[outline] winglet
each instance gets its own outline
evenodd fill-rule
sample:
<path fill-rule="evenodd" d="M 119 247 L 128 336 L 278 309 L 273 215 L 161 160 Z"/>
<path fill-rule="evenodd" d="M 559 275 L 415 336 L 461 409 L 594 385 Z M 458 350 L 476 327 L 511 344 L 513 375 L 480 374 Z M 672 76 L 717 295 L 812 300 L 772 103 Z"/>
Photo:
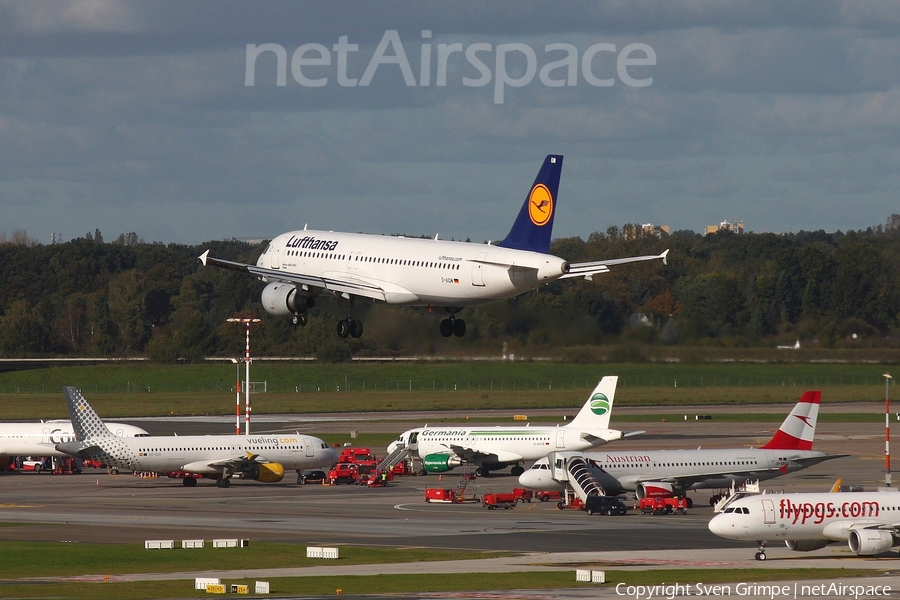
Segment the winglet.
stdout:
<path fill-rule="evenodd" d="M 842 479 L 838 478 L 835 482 L 830 491 L 830 493 L 839 493 L 841 490 Z"/>
<path fill-rule="evenodd" d="M 203 266 L 207 266 L 207 261 L 209 252 L 208 248 L 199 258 Z"/>
<path fill-rule="evenodd" d="M 659 255 L 659 258 L 662 259 L 663 264 L 667 266 L 667 254 L 669 253 L 669 249 L 667 249 Z"/>

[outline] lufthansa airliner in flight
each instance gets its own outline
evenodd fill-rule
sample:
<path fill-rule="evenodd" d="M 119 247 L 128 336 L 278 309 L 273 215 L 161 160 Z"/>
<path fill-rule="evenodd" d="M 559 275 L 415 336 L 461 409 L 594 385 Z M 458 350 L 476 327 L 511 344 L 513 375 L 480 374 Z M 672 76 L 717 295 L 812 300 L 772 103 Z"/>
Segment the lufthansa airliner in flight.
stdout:
<path fill-rule="evenodd" d="M 239 263 L 209 256 L 209 249 L 199 257 L 204 266 L 212 266 L 250 273 L 267 284 L 262 293 L 262 305 L 271 315 L 291 317 L 295 324 L 306 325 L 309 310 L 323 293 L 334 295 L 347 307 L 347 317 L 337 321 L 337 332 L 340 337 L 361 337 L 363 330 L 362 322 L 352 317 L 354 304 L 359 301 L 408 306 L 444 307 L 450 316 L 440 322 L 442 336 L 464 336 L 466 323 L 455 316 L 463 309 L 513 297 L 558 279 L 584 277 L 607 272 L 612 265 L 658 259 L 665 261 L 668 250 L 660 254 L 572 264 L 549 253 L 553 220 L 557 205 L 557 194 L 563 159 L 561 155 L 548 154 L 507 237 L 497 245 L 427 239 L 303 229 L 284 233 L 272 240 L 255 265 Z"/>

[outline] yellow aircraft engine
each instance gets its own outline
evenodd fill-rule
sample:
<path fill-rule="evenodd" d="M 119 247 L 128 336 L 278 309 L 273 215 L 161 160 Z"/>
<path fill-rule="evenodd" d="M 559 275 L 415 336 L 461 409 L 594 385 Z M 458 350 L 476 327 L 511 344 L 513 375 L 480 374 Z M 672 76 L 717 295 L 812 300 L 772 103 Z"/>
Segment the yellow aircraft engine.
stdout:
<path fill-rule="evenodd" d="M 243 472 L 243 477 L 266 483 L 273 483 L 281 481 L 284 476 L 284 466 L 278 463 L 258 463 L 250 466 Z"/>

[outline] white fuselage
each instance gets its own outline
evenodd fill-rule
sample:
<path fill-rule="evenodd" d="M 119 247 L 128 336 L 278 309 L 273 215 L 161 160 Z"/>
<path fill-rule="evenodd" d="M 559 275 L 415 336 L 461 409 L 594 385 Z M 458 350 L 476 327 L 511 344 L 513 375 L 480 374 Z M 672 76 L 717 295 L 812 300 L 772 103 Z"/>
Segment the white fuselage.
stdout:
<path fill-rule="evenodd" d="M 493 456 L 500 462 L 516 462 L 541 458 L 555 450 L 585 450 L 622 437 L 622 433 L 618 430 L 604 429 L 596 430 L 574 429 L 566 426 L 552 427 L 508 427 L 499 426 L 482 428 L 428 427 L 407 431 L 388 448 L 389 453 L 398 444 L 405 444 L 422 459 L 431 454 L 454 453 L 453 447 L 459 447 L 486 456 Z M 593 437 L 586 439 L 581 436 L 586 433 Z"/>
<path fill-rule="evenodd" d="M 0 423 L 0 456 L 41 456 L 68 456 L 55 448 L 56 444 L 75 440 L 75 436 L 71 422 L 67 420 L 53 420 L 41 422 Z M 138 427 L 126 424 L 109 422 L 107 426 L 116 436 L 123 437 L 148 436 L 148 432 Z"/>
<path fill-rule="evenodd" d="M 221 468 L 215 468 L 212 463 L 253 455 L 261 462 L 279 463 L 286 469 L 299 470 L 326 466 L 337 462 L 337 453 L 318 438 L 296 434 L 267 435 L 154 436 L 143 438 L 125 438 L 101 437 L 91 440 L 99 449 L 90 455 L 108 466 L 135 471 L 169 472 L 174 471 L 214 474 L 221 472 Z"/>
<path fill-rule="evenodd" d="M 620 452 L 593 452 L 584 454 L 594 476 L 608 494 L 619 494 L 628 491 L 635 491 L 641 482 L 656 481 L 670 481 L 681 478 L 689 482 L 684 489 L 728 487 L 732 481 L 765 480 L 805 468 L 793 461 L 827 456 L 824 452 L 797 450 L 730 449 L 708 449 L 704 450 L 669 450 Z M 520 484 L 531 489 L 551 491 L 563 489 L 566 485 L 555 479 L 553 470 L 546 459 L 537 462 L 519 477 Z"/>
<path fill-rule="evenodd" d="M 896 524 L 900 519 L 900 492 L 851 492 L 838 493 L 759 494 L 738 499 L 728 505 L 723 513 L 716 515 L 709 523 L 709 530 L 717 536 L 731 539 L 754 541 L 843 541 L 848 539 L 851 529 L 882 524 Z"/>
<path fill-rule="evenodd" d="M 568 271 L 568 263 L 564 259 L 550 255 L 483 244 L 392 236 L 303 230 L 281 234 L 275 238 L 259 258 L 256 266 L 302 275 L 353 281 L 371 285 L 384 290 L 384 303 L 401 305 L 433 305 L 453 307 L 474 306 L 514 296 L 559 278 Z"/>

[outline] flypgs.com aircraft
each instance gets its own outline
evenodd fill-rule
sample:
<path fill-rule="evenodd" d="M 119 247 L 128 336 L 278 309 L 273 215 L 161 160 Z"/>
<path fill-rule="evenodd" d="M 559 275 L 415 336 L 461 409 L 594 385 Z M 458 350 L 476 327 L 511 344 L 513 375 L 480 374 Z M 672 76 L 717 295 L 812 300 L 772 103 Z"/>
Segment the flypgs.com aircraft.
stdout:
<path fill-rule="evenodd" d="M 334 464 L 338 458 L 337 453 L 318 438 L 304 435 L 251 435 L 155 436 L 132 438 L 117 437 L 109 430 L 77 388 L 65 387 L 65 395 L 77 440 L 57 444 L 56 449 L 70 455 L 97 460 L 111 467 L 134 471 L 168 472 L 181 471 L 216 479 L 218 487 L 229 487 L 232 475 L 239 474 L 245 478 L 267 483 L 282 481 L 286 469 L 301 470 Z M 182 481 L 188 488 L 196 485 L 196 478 L 186 476 Z"/>
<path fill-rule="evenodd" d="M 10 422 L 0 423 L 0 456 L 23 456 L 42 457 L 49 456 L 58 457 L 67 455 L 55 449 L 56 444 L 75 440 L 74 428 L 69 420 L 49 420 L 38 422 Z M 148 432 L 141 428 L 126 424 L 109 422 L 107 425 L 114 435 L 121 437 L 134 437 L 149 436 Z"/>
<path fill-rule="evenodd" d="M 513 297 L 555 280 L 576 277 L 591 279 L 593 275 L 607 272 L 612 265 L 659 259 L 665 264 L 668 250 L 659 255 L 633 257 L 572 264 L 549 253 L 552 227 L 557 205 L 557 194 L 563 159 L 561 155 L 548 154 L 507 237 L 496 246 L 463 242 L 420 239 L 379 235 L 303 230 L 287 232 L 273 239 L 254 265 L 234 262 L 209 256 L 209 249 L 199 257 L 202 264 L 251 273 L 267 284 L 262 293 L 262 304 L 267 312 L 276 316 L 292 317 L 294 324 L 305 325 L 317 297 L 326 292 L 335 295 L 348 309 L 348 317 L 337 322 L 339 337 L 361 337 L 363 330 L 362 321 L 353 318 L 353 305 L 358 300 L 406 306 L 444 307 L 450 316 L 439 324 L 444 337 L 465 335 L 466 324 L 455 316 L 462 309 Z"/>
<path fill-rule="evenodd" d="M 605 494 L 612 496 L 634 491 L 638 498 L 684 496 L 688 490 L 710 488 L 725 488 L 735 483 L 770 479 L 846 455 L 830 455 L 812 449 L 821 395 L 820 391 L 806 391 L 771 439 L 761 448 L 676 450 L 574 453 L 555 452 L 537 461 L 518 478 L 520 484 L 533 490 L 560 491 L 571 485 L 570 468 L 585 463 Z"/>
<path fill-rule="evenodd" d="M 474 428 L 458 427 L 426 427 L 409 430 L 400 435 L 387 449 L 389 456 L 402 447 L 421 458 L 426 472 L 439 473 L 467 464 L 475 465 L 477 477 L 513 464 L 512 475 L 518 475 L 524 472 L 521 462 L 543 457 L 553 450 L 583 450 L 643 432 L 626 433 L 608 428 L 618 377 L 606 376 L 601 380 L 575 418 L 565 426 L 537 427 L 527 425 L 516 427 L 503 426 Z"/>
<path fill-rule="evenodd" d="M 900 492 L 881 492 L 760 494 L 740 498 L 729 503 L 723 512 L 710 521 L 708 527 L 713 534 L 728 539 L 754 541 L 760 544 L 755 559 L 765 561 L 767 541 L 784 541 L 789 550 L 803 552 L 820 549 L 833 542 L 848 542 L 850 550 L 860 556 L 869 556 L 889 551 L 900 542 Z"/>

